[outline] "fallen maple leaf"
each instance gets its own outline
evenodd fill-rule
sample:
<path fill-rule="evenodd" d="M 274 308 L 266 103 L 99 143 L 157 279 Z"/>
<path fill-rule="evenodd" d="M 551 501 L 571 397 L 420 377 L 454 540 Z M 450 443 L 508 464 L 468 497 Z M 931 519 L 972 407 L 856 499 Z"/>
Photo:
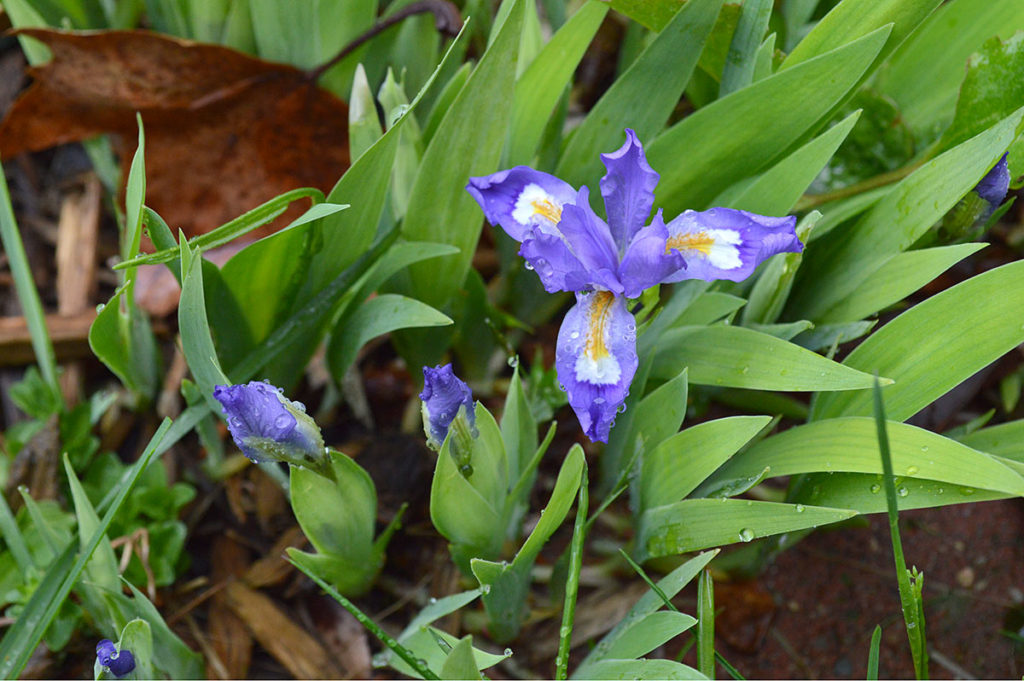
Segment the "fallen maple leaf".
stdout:
<path fill-rule="evenodd" d="M 198 43 L 144 31 L 103 31 L 75 32 L 45 29 L 21 29 L 16 33 L 39 40 L 52 50 L 53 60 L 28 70 L 34 81 L 0 124 L 0 157 L 5 158 L 105 133 L 118 134 L 123 179 L 127 177 L 136 139 L 135 112 L 141 113 L 146 132 L 147 204 L 162 215 L 175 233 L 180 228 L 189 237 L 204 233 L 282 193 L 305 185 L 328 192 L 349 165 L 347 104 L 316 85 L 315 78 L 290 66 L 264 61 L 222 46 Z M 264 227 L 253 236 L 265 235 L 273 227 Z M 287 214 L 273 224 L 280 225 L 293 215 Z"/>

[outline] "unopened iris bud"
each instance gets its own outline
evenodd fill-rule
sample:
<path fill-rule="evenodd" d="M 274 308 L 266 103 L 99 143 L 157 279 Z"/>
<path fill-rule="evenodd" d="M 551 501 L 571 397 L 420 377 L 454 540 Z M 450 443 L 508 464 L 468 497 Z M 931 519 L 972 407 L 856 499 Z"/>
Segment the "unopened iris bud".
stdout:
<path fill-rule="evenodd" d="M 470 461 L 473 440 L 477 437 L 474 405 L 471 391 L 467 384 L 454 375 L 451 363 L 437 368 L 423 367 L 424 388 L 421 393 L 423 420 L 428 445 L 439 452 L 450 431 L 452 432 L 451 451 L 461 472 L 467 477 L 473 473 Z"/>
<path fill-rule="evenodd" d="M 249 459 L 256 463 L 279 461 L 307 468 L 331 477 L 330 468 L 322 436 L 319 429 L 302 404 L 285 398 L 279 389 L 265 382 L 254 381 L 250 383 L 215 387 L 214 396 L 221 404 L 234 442 Z"/>
<path fill-rule="evenodd" d="M 1006 197 L 1011 179 L 1007 163 L 1007 154 L 1004 154 L 997 163 L 979 182 L 974 189 L 958 202 L 943 219 L 938 229 L 938 240 L 943 243 L 974 240 L 980 237 L 985 224 Z"/>
<path fill-rule="evenodd" d="M 115 676 L 119 678 L 126 676 L 134 670 L 136 665 L 133 654 L 127 650 L 118 651 L 114 643 L 108 639 L 104 639 L 99 642 L 96 647 L 96 653 L 99 664 L 107 669 Z"/>
<path fill-rule="evenodd" d="M 983 177 L 974 190 L 988 205 L 986 218 L 1003 202 L 1009 189 L 1010 177 L 1007 161 L 1007 156 L 1005 152 L 997 164 Z"/>

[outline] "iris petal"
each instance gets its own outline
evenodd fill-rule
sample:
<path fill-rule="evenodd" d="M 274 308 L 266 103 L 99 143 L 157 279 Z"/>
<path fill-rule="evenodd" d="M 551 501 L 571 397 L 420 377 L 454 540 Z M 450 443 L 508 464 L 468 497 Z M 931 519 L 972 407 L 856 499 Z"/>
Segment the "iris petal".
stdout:
<path fill-rule="evenodd" d="M 600 155 L 608 173 L 600 180 L 601 193 L 604 198 L 610 230 L 619 252 L 623 252 L 647 221 L 654 203 L 654 190 L 660 178 L 659 174 L 652 169 L 646 159 L 643 148 L 633 130 L 626 129 L 627 140 L 623 146 L 615 152 Z"/>
<path fill-rule="evenodd" d="M 471 178 L 465 189 L 478 201 L 489 223 L 499 225 L 513 238 L 521 242 L 535 229 L 548 233 L 555 233 L 553 227 L 559 221 L 563 206 L 576 201 L 576 191 L 567 183 L 549 174 L 524 166 L 516 167 L 489 175 Z"/>
<path fill-rule="evenodd" d="M 566 205 L 562 213 L 562 218 L 557 227 L 565 239 L 567 245 L 582 265 L 589 271 L 604 271 L 612 273 L 617 272 L 619 263 L 618 253 L 607 224 L 596 215 L 589 204 L 589 190 L 584 186 L 579 192 L 574 205 Z M 621 290 L 621 285 L 614 288 Z"/>
<path fill-rule="evenodd" d="M 607 291 L 597 291 L 589 293 L 577 293 L 577 304 L 569 310 L 560 328 L 556 350 L 556 363 L 559 379 L 568 394 L 569 402 L 575 412 L 586 435 L 593 441 L 607 442 L 612 422 L 625 399 L 638 365 L 635 320 L 626 307 L 624 299 Z"/>
<path fill-rule="evenodd" d="M 666 246 L 668 233 L 660 209 L 650 224 L 637 232 L 628 246 L 619 269 L 619 278 L 624 288 L 624 295 L 629 298 L 636 298 L 646 289 L 662 282 L 666 278 L 686 266 L 683 256 L 677 251 L 667 251 Z"/>
<path fill-rule="evenodd" d="M 795 235 L 796 218 L 791 216 L 779 218 L 762 216 L 745 211 L 725 208 L 714 208 L 701 212 L 688 210 L 667 224 L 668 235 L 667 251 L 676 250 L 684 257 L 686 269 L 666 277 L 664 282 L 669 283 L 689 279 L 741 281 L 751 275 L 758 265 L 772 255 L 782 252 L 801 252 L 804 246 Z"/>

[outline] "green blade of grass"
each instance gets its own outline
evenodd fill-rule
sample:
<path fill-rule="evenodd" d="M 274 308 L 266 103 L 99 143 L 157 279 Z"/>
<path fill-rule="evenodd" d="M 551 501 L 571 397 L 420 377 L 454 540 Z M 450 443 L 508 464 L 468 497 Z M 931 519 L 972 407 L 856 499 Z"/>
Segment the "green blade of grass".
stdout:
<path fill-rule="evenodd" d="M 322 589 L 353 615 L 357 620 L 363 626 L 425 679 L 437 681 L 439 677 L 407 648 L 385 632 L 369 617 L 350 601 L 305 566 L 289 558 L 289 562 L 315 582 Z"/>
<path fill-rule="evenodd" d="M 877 624 L 872 634 L 870 643 L 866 677 L 867 681 L 877 681 L 879 669 L 879 656 L 882 628 Z"/>
<path fill-rule="evenodd" d="M 559 645 L 556 660 L 556 679 L 561 681 L 567 678 L 567 670 L 579 583 L 583 548 L 586 535 L 586 523 L 589 503 L 587 467 L 584 462 L 579 491 L 578 504 L 570 550 L 568 574 L 566 582 L 562 622 L 560 629 Z"/>
<path fill-rule="evenodd" d="M 207 233 L 190 240 L 189 244 L 203 252 L 222 245 L 271 221 L 285 211 L 292 202 L 305 198 L 310 198 L 314 206 L 324 203 L 324 195 L 320 190 L 313 188 L 298 188 L 284 193 Z M 175 246 L 149 254 L 138 256 L 114 265 L 113 269 L 118 270 L 134 268 L 140 265 L 170 263 L 180 256 L 177 244 Z M 342 206 L 334 206 L 332 210 L 340 210 Z"/>
<path fill-rule="evenodd" d="M 702 571 L 698 584 L 698 615 L 697 642 L 698 669 L 709 679 L 715 679 L 714 621 L 715 617 L 713 588 L 713 580 L 709 568 Z"/>
<path fill-rule="evenodd" d="M 918 679 L 927 679 L 928 675 L 923 613 L 920 601 L 920 591 L 911 583 L 910 574 L 907 570 L 899 531 L 897 495 L 891 455 L 886 427 L 885 411 L 881 390 L 881 386 L 876 377 L 874 388 L 874 413 L 878 435 L 878 441 L 883 467 L 883 480 L 887 503 L 888 517 L 901 604 L 915 669 L 915 674 Z"/>
<path fill-rule="evenodd" d="M 15 218 L 5 177 L 0 172 L 0 241 L 7 256 L 17 295 L 31 338 L 31 342 L 42 376 L 54 395 L 60 395 L 54 349 L 45 324 L 45 317 L 40 298 L 34 282 Z"/>

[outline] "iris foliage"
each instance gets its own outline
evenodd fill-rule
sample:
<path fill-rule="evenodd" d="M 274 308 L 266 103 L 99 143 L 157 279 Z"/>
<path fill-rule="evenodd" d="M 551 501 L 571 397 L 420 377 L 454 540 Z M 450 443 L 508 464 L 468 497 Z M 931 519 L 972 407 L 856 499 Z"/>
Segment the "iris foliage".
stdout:
<path fill-rule="evenodd" d="M 59 393 L 58 371 L 5 186 L 0 183 L 0 232 L 39 362 L 11 394 L 28 419 L 5 432 L 8 464 L 52 418 L 58 423 L 72 513 L 23 492 L 19 513 L 0 506 L 0 599 L 14 622 L 0 642 L 0 676 L 16 676 L 40 641 L 57 650 L 82 626 L 99 634 L 95 675 L 201 677 L 200 658 L 169 628 L 149 598 L 140 567 L 120 571 L 109 538 L 146 529 L 159 555 L 153 586 L 172 584 L 187 565 L 179 511 L 195 493 L 190 485 L 167 486 L 154 459 L 193 430 L 208 453 L 203 473 L 218 481 L 244 463 L 217 433 L 222 418 L 239 450 L 289 489 L 291 507 L 314 551 L 289 550 L 290 560 L 354 613 L 385 644 L 378 663 L 423 678 L 473 678 L 530 642 L 517 638 L 538 595 L 536 562 L 543 550 L 551 557 L 550 602 L 563 616 L 555 674 L 566 677 L 581 567 L 596 517 L 618 504 L 628 521 L 620 544 L 650 590 L 591 647 L 571 673 L 578 678 L 701 678 L 715 674 L 711 572 L 722 546 L 747 544 L 729 558 L 757 566 L 810 530 L 865 514 L 901 510 L 1024 496 L 1024 420 L 1013 420 L 1021 385 L 1020 371 L 1003 381 L 1002 408 L 942 433 L 920 427 L 922 411 L 1024 341 L 1024 265 L 1018 260 L 974 273 L 922 300 L 921 288 L 987 246 L 1013 180 L 1024 174 L 1023 5 L 1016 0 L 826 0 L 803 2 L 672 0 L 503 1 L 491 17 L 490 3 L 465 0 L 466 23 L 453 39 L 440 34 L 428 16 L 415 16 L 368 41 L 323 75 L 318 84 L 349 101 L 351 165 L 330 191 L 293 189 L 203 236 L 187 239 L 146 205 L 144 113 L 124 198 L 117 291 L 98 313 L 88 338 L 93 352 L 118 379 L 128 408 L 150 410 L 164 381 L 157 340 L 133 293 L 140 265 L 165 265 L 182 285 L 176 323 L 190 376 L 179 387 L 188 407 L 156 430 L 142 458 L 128 467 L 100 448 L 90 429 L 115 399 L 98 392 L 85 406 L 68 407 Z M 367 344 L 385 334 L 417 384 L 431 464 L 430 515 L 467 587 L 429 604 L 393 639 L 348 600 L 371 589 L 400 533 L 401 513 L 379 529 L 375 483 L 354 459 L 334 449 L 295 395 L 312 360 L 326 368 L 328 401 L 360 405 L 359 370 Z M 308 69 L 321 64 L 403 2 L 153 2 L 144 3 L 148 26 L 167 33 L 231 47 Z M 138 23 L 143 3 L 4 0 L 14 25 L 128 28 Z M 599 31 L 624 31 L 613 79 L 595 101 L 585 103 L 573 90 L 576 69 Z M 244 246 L 220 267 L 204 255 L 271 221 L 299 200 L 310 205 L 282 230 Z M 918 675 L 927 675 L 920 585 L 899 574 L 904 610 L 922 629 L 911 637 Z M 700 669 L 646 655 L 692 628 L 697 633 Z M 432 625 L 479 599 L 486 624 L 462 640 Z M 700 619 L 675 610 L 671 598 L 700 575 Z M 535 489 L 543 463 L 557 475 L 550 489 Z M 489 266 L 474 259 L 484 229 Z M 511 648 L 491 653 L 484 637 Z M 144 231 L 155 252 L 139 252 Z M 560 324 L 554 344 L 542 331 Z"/>

